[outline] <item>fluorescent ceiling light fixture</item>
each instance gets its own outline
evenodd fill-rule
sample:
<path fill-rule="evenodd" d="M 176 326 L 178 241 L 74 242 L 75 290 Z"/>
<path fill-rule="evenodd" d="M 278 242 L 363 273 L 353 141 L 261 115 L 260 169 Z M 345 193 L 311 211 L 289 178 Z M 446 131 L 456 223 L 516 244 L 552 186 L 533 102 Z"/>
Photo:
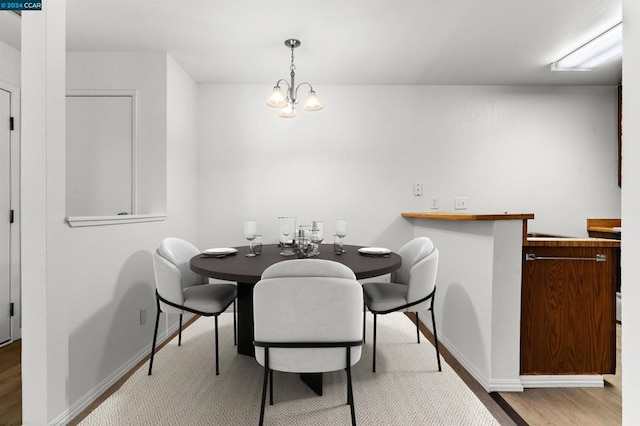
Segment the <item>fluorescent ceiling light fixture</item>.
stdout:
<path fill-rule="evenodd" d="M 622 55 L 623 50 L 622 39 L 622 22 L 565 56 L 551 64 L 551 71 L 588 71 L 597 66 Z"/>

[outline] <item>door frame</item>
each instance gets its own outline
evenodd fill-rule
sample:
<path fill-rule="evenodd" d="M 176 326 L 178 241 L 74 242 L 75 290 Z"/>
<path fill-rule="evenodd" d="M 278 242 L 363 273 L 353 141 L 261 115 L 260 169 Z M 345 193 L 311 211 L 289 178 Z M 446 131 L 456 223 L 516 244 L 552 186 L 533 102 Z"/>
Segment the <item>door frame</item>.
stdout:
<path fill-rule="evenodd" d="M 11 325 L 11 338 L 9 342 L 12 342 L 21 338 L 22 313 L 21 304 L 21 266 L 20 255 L 21 221 L 20 198 L 20 139 L 21 135 L 20 104 L 20 89 L 16 86 L 6 81 L 0 79 L 0 88 L 10 93 L 10 111 L 11 115 L 14 119 L 14 129 L 10 135 L 10 151 L 11 155 L 10 166 L 11 170 L 10 175 L 11 186 L 10 191 L 10 202 L 11 208 L 14 212 L 14 221 L 10 229 L 10 300 L 14 305 L 14 310 L 13 315 L 10 319 Z"/>

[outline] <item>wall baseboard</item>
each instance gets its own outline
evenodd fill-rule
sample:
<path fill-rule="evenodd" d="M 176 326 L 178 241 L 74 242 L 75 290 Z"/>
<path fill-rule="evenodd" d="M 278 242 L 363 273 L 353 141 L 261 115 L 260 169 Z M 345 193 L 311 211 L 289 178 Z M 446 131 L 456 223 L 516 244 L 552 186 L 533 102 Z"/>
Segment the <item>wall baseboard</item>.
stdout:
<path fill-rule="evenodd" d="M 127 374 L 149 355 L 151 350 L 152 341 L 142 349 L 125 363 L 87 393 L 81 398 L 70 405 L 67 409 L 51 422 L 51 425 L 66 425 L 77 416 L 81 413 L 103 394 L 107 391 L 123 377 Z M 178 331 L 179 324 L 177 321 L 163 333 L 158 335 L 157 347 L 161 345 Z M 186 324 L 195 314 L 185 314 L 183 318 L 183 324 Z"/>
<path fill-rule="evenodd" d="M 524 392 L 524 387 L 521 379 L 491 379 L 489 382 L 489 388 L 488 392 Z"/>
<path fill-rule="evenodd" d="M 439 331 L 438 336 L 439 342 L 443 344 L 451 354 L 460 364 L 488 393 L 493 392 L 522 392 L 524 388 L 520 378 L 514 379 L 491 379 L 480 372 L 462 353 L 458 351 L 453 343 L 447 339 L 448 338 Z M 429 331 L 433 333 L 433 329 L 430 321 L 425 321 L 421 318 L 429 318 L 428 312 L 420 316 L 420 320 Z"/>
<path fill-rule="evenodd" d="M 604 379 L 602 375 L 522 375 L 520 378 L 524 388 L 557 388 L 580 387 L 604 387 Z"/>

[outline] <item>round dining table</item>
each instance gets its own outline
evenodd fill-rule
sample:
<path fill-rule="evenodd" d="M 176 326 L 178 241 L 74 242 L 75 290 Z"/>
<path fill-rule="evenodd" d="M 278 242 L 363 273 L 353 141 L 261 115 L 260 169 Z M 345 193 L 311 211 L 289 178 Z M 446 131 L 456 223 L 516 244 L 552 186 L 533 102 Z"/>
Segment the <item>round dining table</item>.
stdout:
<path fill-rule="evenodd" d="M 284 256 L 280 254 L 282 250 L 277 244 L 268 244 L 263 246 L 261 254 L 254 257 L 245 257 L 249 250 L 248 246 L 235 247 L 238 251 L 234 255 L 220 256 L 213 256 L 202 254 L 194 256 L 190 262 L 190 267 L 194 272 L 207 277 L 237 282 L 238 286 L 237 292 L 238 338 L 237 349 L 238 353 L 254 357 L 253 334 L 253 288 L 260 279 L 264 270 L 275 263 L 298 258 L 294 256 Z M 361 246 L 345 245 L 343 254 L 335 254 L 331 244 L 320 245 L 319 254 L 313 258 L 330 260 L 339 262 L 349 267 L 354 273 L 357 279 L 364 279 L 382 275 L 393 272 L 401 266 L 402 260 L 398 254 L 392 252 L 384 255 L 366 255 L 359 252 Z"/>

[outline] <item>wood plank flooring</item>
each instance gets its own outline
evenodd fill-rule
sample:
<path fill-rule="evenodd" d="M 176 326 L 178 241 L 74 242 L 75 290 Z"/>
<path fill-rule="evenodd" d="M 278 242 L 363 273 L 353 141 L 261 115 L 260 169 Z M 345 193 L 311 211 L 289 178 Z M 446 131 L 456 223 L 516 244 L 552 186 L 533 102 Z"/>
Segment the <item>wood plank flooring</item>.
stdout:
<path fill-rule="evenodd" d="M 21 376 L 21 339 L 10 344 L 0 348 L 0 425 L 7 426 L 18 426 L 22 424 L 22 416 L 21 405 L 22 401 Z"/>
<path fill-rule="evenodd" d="M 621 342 L 621 326 L 617 324 L 617 337 L 618 363 L 615 375 L 605 375 L 605 388 L 528 389 L 521 393 L 499 393 L 500 397 L 509 404 L 506 411 L 473 378 L 455 359 L 445 348 L 441 346 L 441 355 L 485 405 L 498 421 L 502 425 L 621 425 L 621 368 L 620 364 Z M 21 403 L 21 341 L 0 348 L 0 425 L 22 425 Z M 127 379 L 125 377 L 115 385 L 69 424 L 75 425 L 120 386 Z M 421 330 L 428 340 L 434 340 L 431 334 L 421 323 Z M 508 413 L 512 409 L 518 414 Z M 413 320 L 414 316 L 408 315 Z"/>

